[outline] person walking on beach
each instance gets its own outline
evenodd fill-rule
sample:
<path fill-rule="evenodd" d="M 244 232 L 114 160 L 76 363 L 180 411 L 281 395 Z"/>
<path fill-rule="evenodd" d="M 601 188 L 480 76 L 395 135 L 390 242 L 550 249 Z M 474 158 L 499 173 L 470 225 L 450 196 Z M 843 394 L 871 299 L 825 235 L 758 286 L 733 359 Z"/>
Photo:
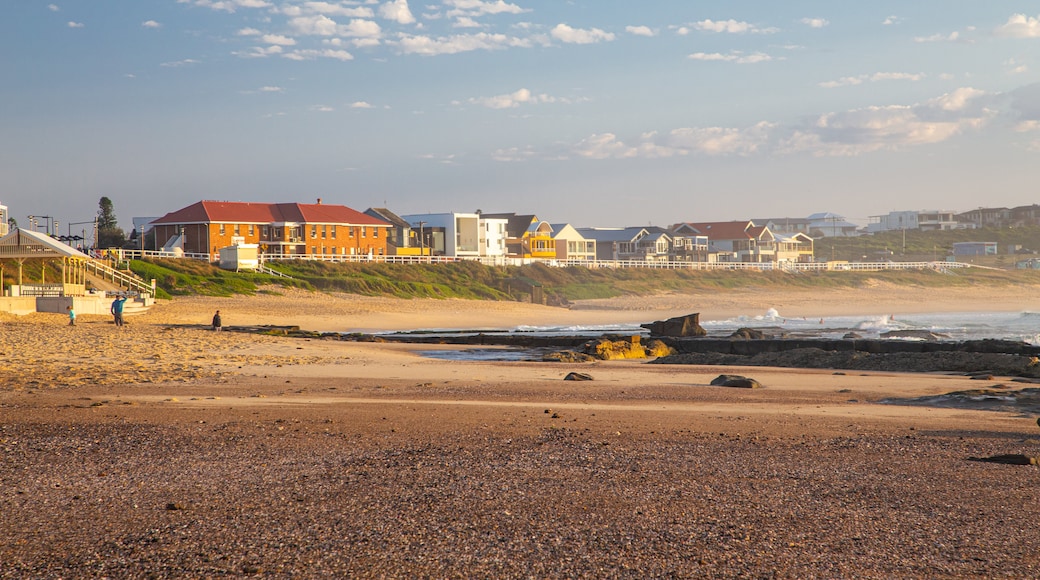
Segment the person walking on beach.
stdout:
<path fill-rule="evenodd" d="M 222 322 L 219 309 L 214 314 L 212 321 L 212 327 L 214 331 L 222 331 Z"/>
<path fill-rule="evenodd" d="M 74 310 L 71 306 L 67 306 L 67 310 L 69 318 L 69 326 L 75 326 L 76 315 Z"/>
<path fill-rule="evenodd" d="M 123 310 L 126 297 L 122 296 L 118 296 L 113 302 L 110 309 L 111 313 L 114 317 L 114 322 L 117 327 L 123 326 Z"/>

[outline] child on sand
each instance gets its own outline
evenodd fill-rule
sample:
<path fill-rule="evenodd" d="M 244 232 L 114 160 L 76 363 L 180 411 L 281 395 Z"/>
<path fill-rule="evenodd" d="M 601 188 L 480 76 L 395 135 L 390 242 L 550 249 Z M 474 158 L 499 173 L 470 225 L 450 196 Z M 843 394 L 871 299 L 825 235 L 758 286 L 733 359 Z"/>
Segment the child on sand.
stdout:
<path fill-rule="evenodd" d="M 71 306 L 67 306 L 67 310 L 69 318 L 69 326 L 75 326 L 76 315 L 74 310 Z"/>
<path fill-rule="evenodd" d="M 214 331 L 221 331 L 222 327 L 222 322 L 219 309 L 214 314 L 212 321 L 212 326 Z"/>

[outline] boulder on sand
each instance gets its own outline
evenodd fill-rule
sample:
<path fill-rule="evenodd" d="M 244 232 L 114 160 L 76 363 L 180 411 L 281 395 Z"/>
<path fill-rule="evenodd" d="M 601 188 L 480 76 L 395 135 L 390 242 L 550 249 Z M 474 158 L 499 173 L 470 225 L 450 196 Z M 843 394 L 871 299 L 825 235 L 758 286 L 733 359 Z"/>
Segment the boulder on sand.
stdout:
<path fill-rule="evenodd" d="M 762 386 L 758 381 L 752 378 L 736 375 L 723 374 L 718 376 L 710 382 L 710 385 L 715 386 L 719 386 L 743 388 L 761 388 Z"/>
<path fill-rule="evenodd" d="M 684 316 L 676 317 L 662 321 L 641 324 L 640 326 L 649 330 L 652 336 L 682 337 L 697 336 L 706 336 L 707 332 L 699 325 L 699 313 L 693 313 Z"/>

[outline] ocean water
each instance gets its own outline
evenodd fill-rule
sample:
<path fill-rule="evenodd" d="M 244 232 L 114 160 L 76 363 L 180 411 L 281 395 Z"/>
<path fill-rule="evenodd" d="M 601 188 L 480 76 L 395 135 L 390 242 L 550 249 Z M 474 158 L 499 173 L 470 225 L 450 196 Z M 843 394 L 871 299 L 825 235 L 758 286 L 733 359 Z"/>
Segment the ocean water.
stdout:
<path fill-rule="evenodd" d="M 852 332 L 864 339 L 880 338 L 885 333 L 899 331 L 929 332 L 940 336 L 942 340 L 958 341 L 988 339 L 1002 339 L 1040 345 L 1040 312 L 973 312 L 906 314 L 893 316 L 858 315 L 852 314 L 819 318 L 785 317 L 775 308 L 762 313 L 715 320 L 701 320 L 701 325 L 711 336 L 724 337 L 741 328 L 754 328 L 772 336 L 807 337 L 839 339 Z M 637 324 L 618 324 L 591 326 L 520 326 L 509 329 L 492 329 L 480 331 L 486 334 L 527 334 L 541 336 L 587 336 L 591 338 L 605 334 L 647 335 L 648 331 Z M 502 361 L 535 360 L 541 356 L 540 352 L 530 349 L 512 348 L 472 348 L 463 350 L 425 351 L 424 356 L 457 360 L 497 360 Z M 424 334 L 459 335 L 476 331 L 424 330 Z M 902 338 L 899 340 L 924 340 L 920 338 Z"/>

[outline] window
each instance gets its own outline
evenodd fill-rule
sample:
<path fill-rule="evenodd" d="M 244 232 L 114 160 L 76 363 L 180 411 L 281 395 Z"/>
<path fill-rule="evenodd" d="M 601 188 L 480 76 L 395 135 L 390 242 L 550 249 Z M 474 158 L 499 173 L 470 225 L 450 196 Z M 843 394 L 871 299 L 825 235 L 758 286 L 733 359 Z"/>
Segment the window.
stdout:
<path fill-rule="evenodd" d="M 312 255 L 317 253 L 317 247 L 315 246 L 311 246 L 311 253 Z"/>
<path fill-rule="evenodd" d="M 352 238 L 355 236 L 355 228 L 348 228 L 349 237 Z"/>
<path fill-rule="evenodd" d="M 234 235 L 239 237 L 240 233 L 240 225 L 238 224 L 234 224 L 233 229 Z"/>
<path fill-rule="evenodd" d="M 366 238 L 367 236 L 367 228 L 366 226 L 362 226 L 361 229 L 361 236 L 362 238 Z"/>
<path fill-rule="evenodd" d="M 311 238 L 314 239 L 317 237 L 317 229 L 316 225 L 312 225 L 311 228 Z"/>
<path fill-rule="evenodd" d="M 248 227 L 248 235 L 251 237 L 255 235 L 255 227 L 252 223 Z"/>
<path fill-rule="evenodd" d="M 377 227 L 373 227 L 373 238 L 378 238 L 379 228 Z"/>
<path fill-rule="evenodd" d="M 327 225 L 322 224 L 322 233 L 321 237 L 324 239 L 327 238 Z"/>
<path fill-rule="evenodd" d="M 336 229 L 337 227 L 334 223 L 331 227 L 331 239 L 336 239 Z"/>
<path fill-rule="evenodd" d="M 219 235 L 224 236 L 226 233 L 225 226 L 224 224 L 220 224 L 219 227 Z"/>
<path fill-rule="evenodd" d="M 262 230 L 261 230 L 263 238 L 268 239 L 269 237 L 269 227 L 265 225 L 266 226 L 262 226 Z"/>

